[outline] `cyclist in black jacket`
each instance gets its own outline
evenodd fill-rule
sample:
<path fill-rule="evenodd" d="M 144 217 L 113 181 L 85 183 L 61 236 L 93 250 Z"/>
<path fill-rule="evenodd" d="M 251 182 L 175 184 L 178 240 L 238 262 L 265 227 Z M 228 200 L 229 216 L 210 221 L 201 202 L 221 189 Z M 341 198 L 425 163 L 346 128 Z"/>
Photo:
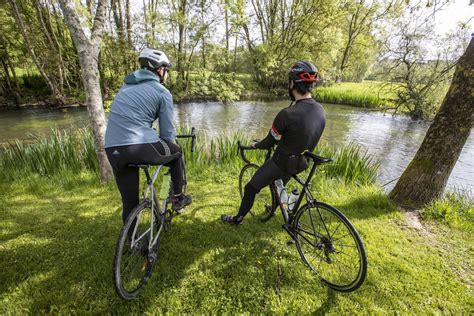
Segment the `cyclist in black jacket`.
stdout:
<path fill-rule="evenodd" d="M 273 156 L 260 167 L 246 186 L 238 214 L 234 216 L 222 214 L 221 219 L 224 223 L 233 224 L 241 224 L 246 214 L 250 211 L 256 196 L 262 189 L 276 179 L 282 179 L 286 185 L 292 175 L 304 171 L 308 166 L 306 159 L 302 154 L 306 150 L 313 151 L 317 144 L 324 130 L 326 119 L 323 107 L 312 98 L 311 93 L 318 78 L 318 70 L 312 63 L 305 61 L 299 61 L 290 68 L 288 85 L 290 98 L 295 104 L 283 109 L 278 113 L 268 134 L 262 141 L 255 143 L 253 147 L 261 149 L 266 149 L 278 144 Z"/>

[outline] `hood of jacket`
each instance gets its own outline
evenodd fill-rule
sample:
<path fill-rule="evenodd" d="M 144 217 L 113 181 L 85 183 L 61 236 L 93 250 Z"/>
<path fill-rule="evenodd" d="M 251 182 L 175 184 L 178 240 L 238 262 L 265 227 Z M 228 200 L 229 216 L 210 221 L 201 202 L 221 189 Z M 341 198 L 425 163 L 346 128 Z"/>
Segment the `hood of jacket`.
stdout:
<path fill-rule="evenodd" d="M 152 72 L 148 70 L 144 69 L 139 69 L 127 75 L 124 80 L 125 84 L 139 84 L 143 82 L 150 81 L 155 81 L 160 82 L 159 77 Z"/>

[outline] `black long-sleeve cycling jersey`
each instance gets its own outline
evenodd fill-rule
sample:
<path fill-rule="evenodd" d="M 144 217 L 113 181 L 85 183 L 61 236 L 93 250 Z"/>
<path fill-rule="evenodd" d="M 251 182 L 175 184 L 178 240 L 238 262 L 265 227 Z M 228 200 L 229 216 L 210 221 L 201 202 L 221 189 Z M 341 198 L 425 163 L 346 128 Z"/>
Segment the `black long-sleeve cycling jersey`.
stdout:
<path fill-rule="evenodd" d="M 261 141 L 255 144 L 255 148 L 266 149 L 278 143 L 275 153 L 274 159 L 278 166 L 283 169 L 287 169 L 287 157 L 294 156 L 298 156 L 306 150 L 313 151 L 317 144 L 324 130 L 326 121 L 325 113 L 323 107 L 312 98 L 297 100 L 293 106 L 282 109 L 277 115 L 267 136 Z"/>

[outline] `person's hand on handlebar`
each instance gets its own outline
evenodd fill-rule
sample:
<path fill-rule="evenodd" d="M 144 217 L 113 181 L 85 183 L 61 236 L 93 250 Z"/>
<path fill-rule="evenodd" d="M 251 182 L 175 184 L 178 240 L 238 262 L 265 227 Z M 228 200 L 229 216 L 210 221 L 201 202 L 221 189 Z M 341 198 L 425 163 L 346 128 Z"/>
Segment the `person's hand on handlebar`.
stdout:
<path fill-rule="evenodd" d="M 253 148 L 255 149 L 257 144 L 259 141 L 258 139 L 254 139 L 253 142 L 254 143 L 249 146 Z"/>

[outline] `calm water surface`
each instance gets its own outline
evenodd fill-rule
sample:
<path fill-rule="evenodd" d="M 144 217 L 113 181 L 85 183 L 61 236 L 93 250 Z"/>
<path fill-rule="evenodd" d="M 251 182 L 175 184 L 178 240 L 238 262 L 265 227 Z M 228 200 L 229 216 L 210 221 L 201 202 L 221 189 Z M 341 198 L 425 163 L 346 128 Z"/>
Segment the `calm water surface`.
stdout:
<path fill-rule="evenodd" d="M 369 112 L 359 108 L 337 105 L 324 105 L 327 116 L 327 123 L 322 140 L 330 145 L 338 146 L 352 142 L 359 144 L 382 163 L 378 180 L 383 184 L 399 177 L 410 161 L 421 143 L 429 125 L 424 122 L 415 122 L 405 117 L 394 117 L 377 112 Z M 237 131 L 243 132 L 252 137 L 262 137 L 266 135 L 274 117 L 280 109 L 288 105 L 288 102 L 265 102 L 241 101 L 231 105 L 224 105 L 218 102 L 190 103 L 176 104 L 175 119 L 178 125 L 183 124 L 196 127 L 200 134 L 214 136 Z M 69 128 L 78 126 L 83 127 L 88 125 L 87 111 L 82 108 L 60 110 L 32 109 L 0 113 L 0 143 L 4 143 L 16 138 L 27 139 L 30 132 L 48 134 L 52 127 Z M 451 189 L 459 189 L 474 195 L 474 136 L 471 134 L 451 175 L 448 185 Z"/>

